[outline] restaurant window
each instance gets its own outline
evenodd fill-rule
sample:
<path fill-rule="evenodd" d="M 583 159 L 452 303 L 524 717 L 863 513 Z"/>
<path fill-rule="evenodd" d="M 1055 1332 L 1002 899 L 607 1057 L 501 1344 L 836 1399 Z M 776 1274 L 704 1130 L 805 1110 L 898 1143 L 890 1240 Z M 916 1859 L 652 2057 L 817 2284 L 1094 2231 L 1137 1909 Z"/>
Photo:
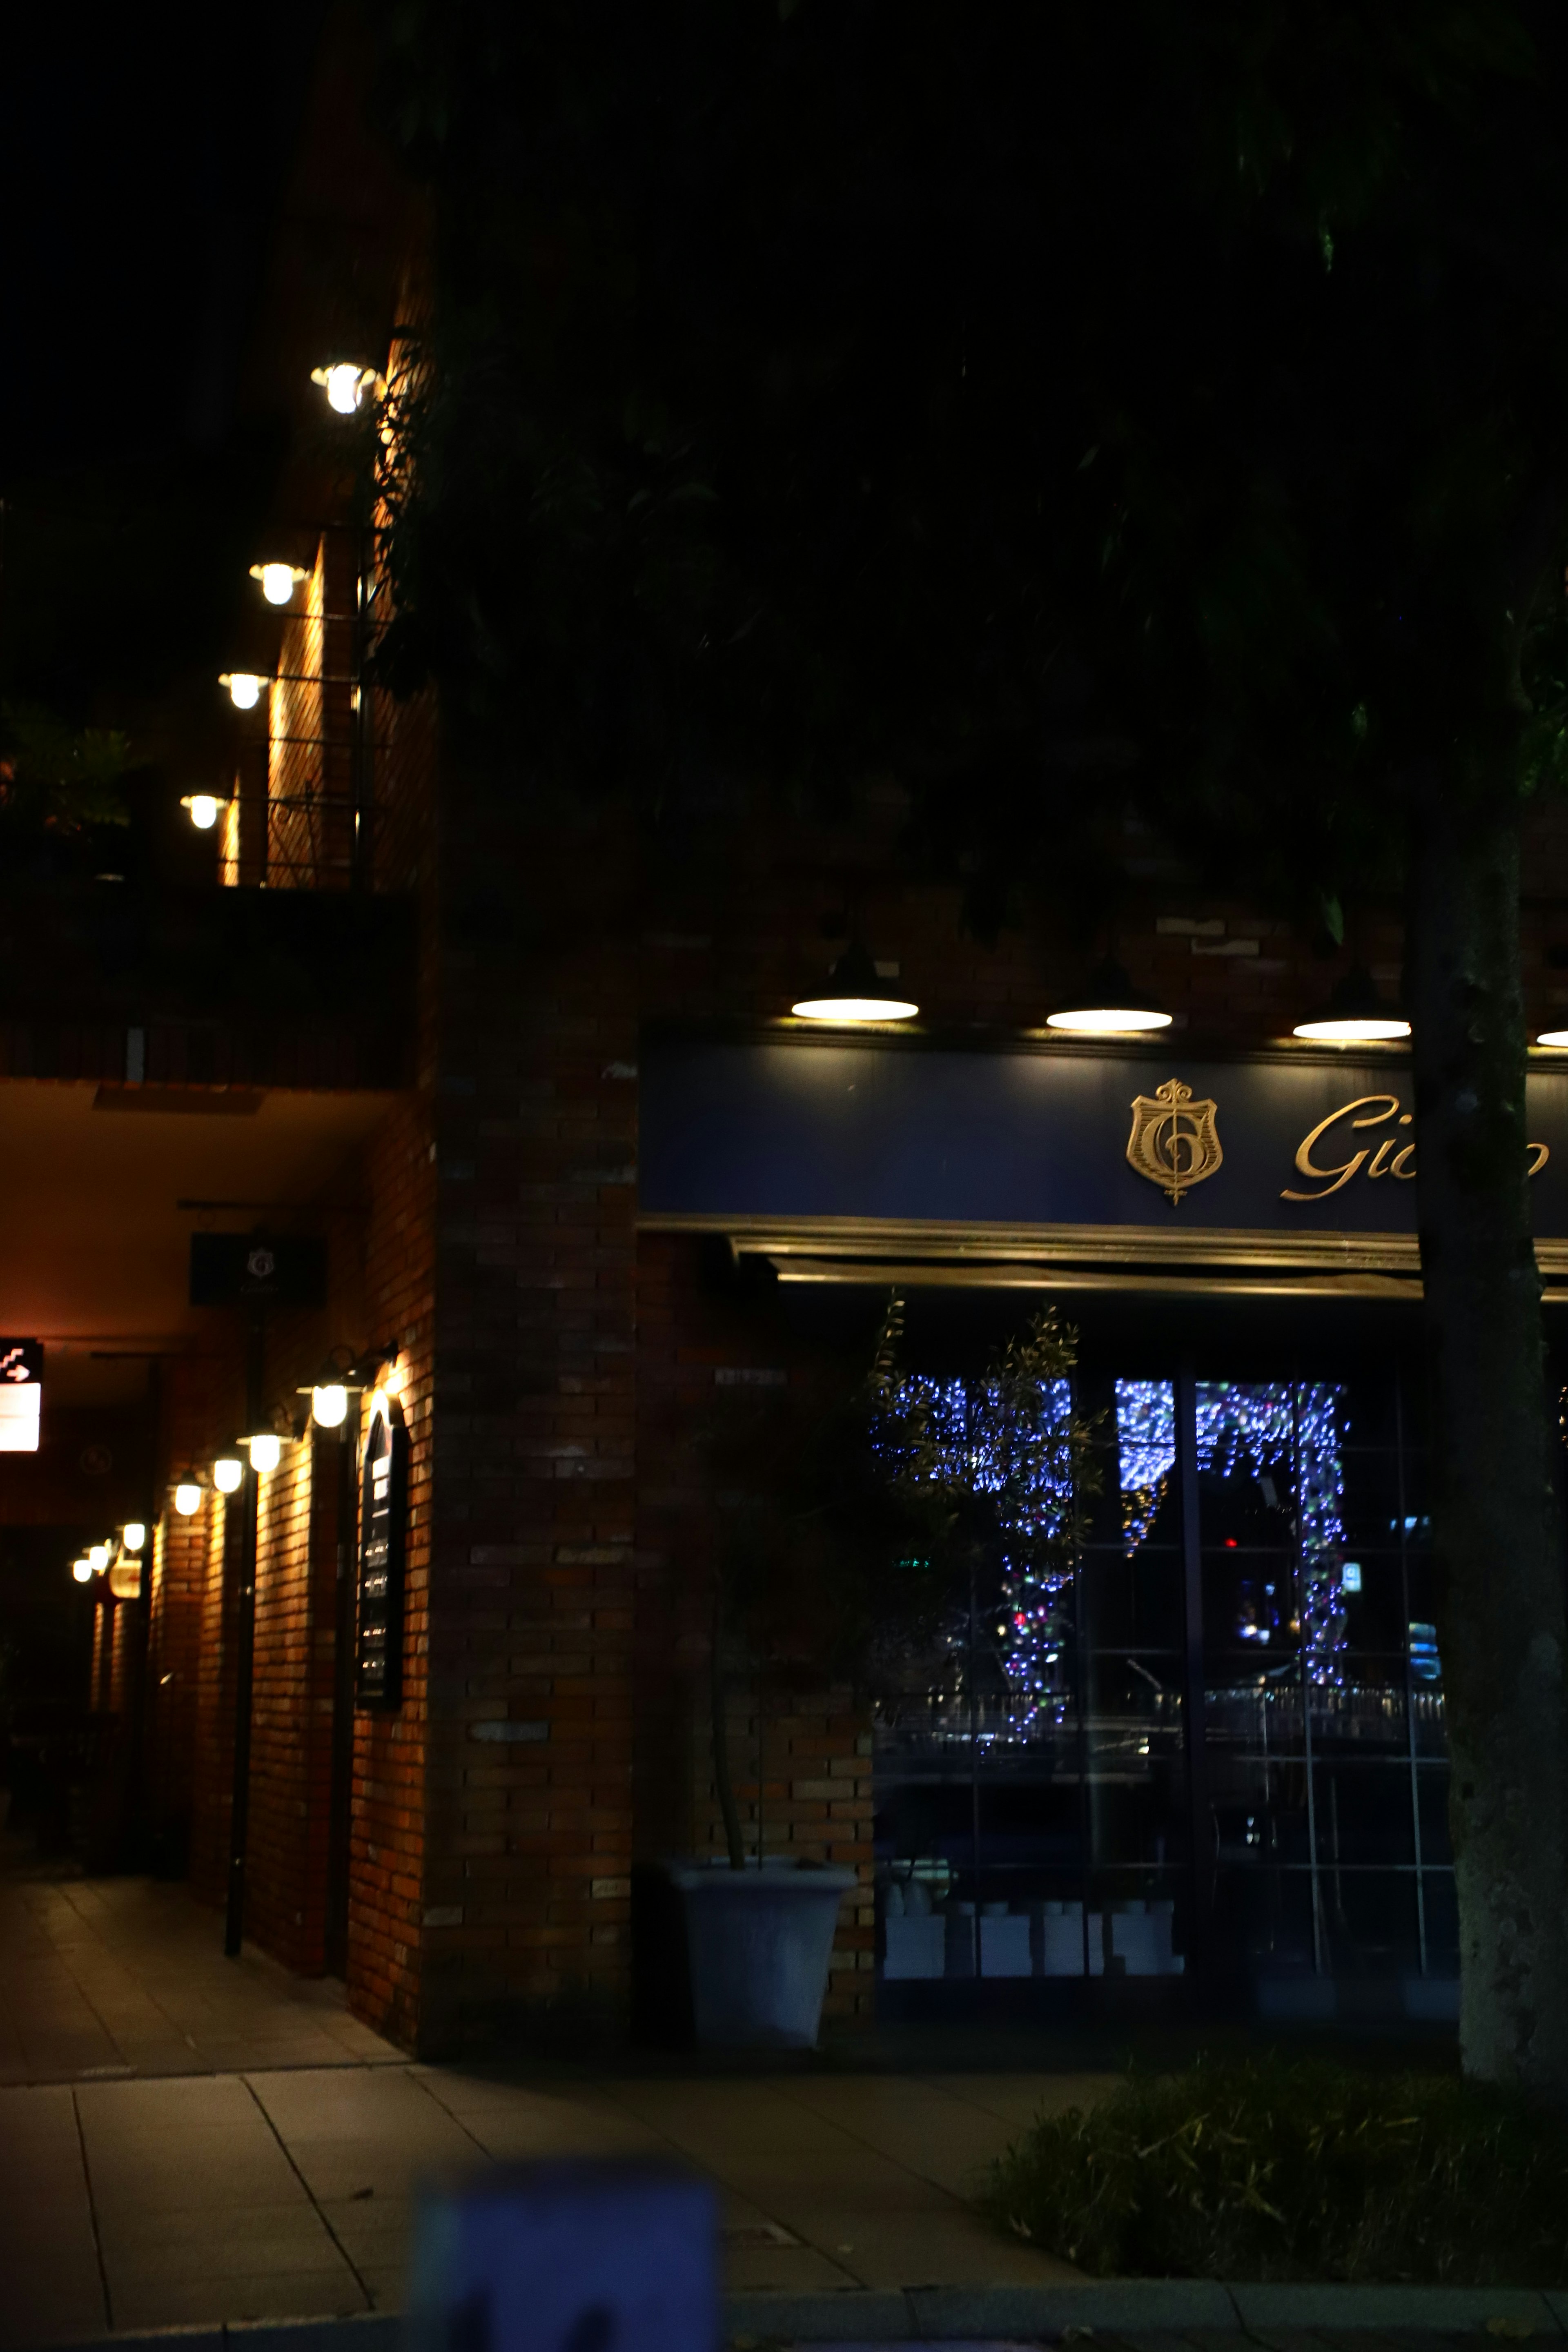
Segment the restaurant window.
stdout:
<path fill-rule="evenodd" d="M 1046 1577 L 978 1570 L 937 1643 L 883 1670 L 874 1721 L 879 1967 L 885 2014 L 1047 2006 L 1089 1979 L 1231 1982 L 1279 2016 L 1327 2014 L 1357 1998 L 1426 2019 L 1451 2015 L 1458 1960 L 1424 1444 L 1407 1368 L 1357 1346 L 1310 1376 L 1222 1378 L 1223 1363 L 1160 1373 L 1143 1345 L 1126 1371 L 1107 1349 L 1088 1349 L 1058 1407 L 1093 1421 L 1100 1491 L 1086 1504 L 1087 1539 L 1069 1566 Z M 943 1381 L 948 1411 L 963 1411 L 964 1378 Z"/>

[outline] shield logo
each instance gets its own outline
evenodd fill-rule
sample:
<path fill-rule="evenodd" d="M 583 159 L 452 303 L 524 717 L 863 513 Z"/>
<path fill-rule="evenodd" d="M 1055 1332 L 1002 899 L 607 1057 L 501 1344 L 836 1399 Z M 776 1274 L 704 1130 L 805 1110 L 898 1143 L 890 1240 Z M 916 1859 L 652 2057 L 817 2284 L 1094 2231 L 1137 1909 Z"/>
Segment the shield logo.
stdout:
<path fill-rule="evenodd" d="M 1215 1173 L 1222 1164 L 1223 1152 L 1216 1128 L 1216 1103 L 1212 1099 L 1194 1100 L 1191 1088 L 1176 1078 L 1159 1086 L 1153 1097 L 1139 1096 L 1132 1103 L 1132 1123 L 1125 1154 L 1133 1170 L 1165 1192 L 1173 1204 L 1179 1205 L 1184 1192 Z"/>

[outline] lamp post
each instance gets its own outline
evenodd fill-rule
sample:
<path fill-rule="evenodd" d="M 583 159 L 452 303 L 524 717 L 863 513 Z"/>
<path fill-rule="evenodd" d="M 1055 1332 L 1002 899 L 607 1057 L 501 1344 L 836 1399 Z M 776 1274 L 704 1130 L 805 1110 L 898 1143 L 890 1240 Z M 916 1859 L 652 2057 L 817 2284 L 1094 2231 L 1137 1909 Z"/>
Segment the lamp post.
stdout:
<path fill-rule="evenodd" d="M 229 1853 L 224 1948 L 226 1957 L 238 1957 L 242 1947 L 247 1851 L 254 1686 L 259 1469 L 253 1455 L 242 1467 L 237 1496 L 240 1538 L 235 1591 L 236 1696 Z M 247 1350 L 247 1429 L 257 1433 L 263 1432 L 264 1318 L 258 1306 L 250 1314 Z"/>

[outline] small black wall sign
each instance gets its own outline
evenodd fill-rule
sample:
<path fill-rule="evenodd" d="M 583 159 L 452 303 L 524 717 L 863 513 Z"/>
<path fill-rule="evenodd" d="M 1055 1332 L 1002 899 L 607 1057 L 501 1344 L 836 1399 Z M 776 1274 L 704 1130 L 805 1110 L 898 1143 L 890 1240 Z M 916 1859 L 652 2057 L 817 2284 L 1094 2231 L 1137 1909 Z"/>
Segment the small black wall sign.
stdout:
<path fill-rule="evenodd" d="M 321 1238 L 249 1234 L 197 1233 L 191 1236 L 190 1301 L 195 1307 L 240 1304 L 318 1307 L 325 1305 L 327 1278 L 326 1244 Z"/>
<path fill-rule="evenodd" d="M 395 1708 L 401 1702 L 407 1471 L 407 1431 L 398 1403 L 378 1390 L 373 1401 L 362 1465 L 357 1574 L 355 1690 L 357 1703 L 363 1707 Z"/>

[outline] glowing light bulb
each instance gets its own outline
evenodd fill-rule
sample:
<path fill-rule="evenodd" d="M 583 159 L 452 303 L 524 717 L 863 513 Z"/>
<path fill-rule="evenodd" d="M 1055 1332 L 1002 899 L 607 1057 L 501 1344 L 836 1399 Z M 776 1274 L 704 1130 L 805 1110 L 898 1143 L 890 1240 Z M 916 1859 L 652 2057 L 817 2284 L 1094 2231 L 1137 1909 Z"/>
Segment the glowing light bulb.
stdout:
<path fill-rule="evenodd" d="M 202 1489 L 195 1482 L 184 1481 L 176 1485 L 174 1495 L 174 1507 L 177 1513 L 184 1517 L 194 1516 L 201 1507 Z"/>
<path fill-rule="evenodd" d="M 137 1521 L 125 1523 L 121 1532 L 124 1548 L 129 1551 L 139 1552 L 144 1546 L 146 1539 L 146 1524 Z"/>
<path fill-rule="evenodd" d="M 333 1428 L 341 1426 L 345 1420 L 348 1409 L 348 1395 L 346 1388 L 340 1384 L 331 1383 L 315 1387 L 312 1391 L 311 1414 L 320 1427 Z"/>
<path fill-rule="evenodd" d="M 90 1560 L 84 1557 L 79 1557 L 72 1563 L 71 1573 L 74 1580 L 79 1584 L 85 1584 L 90 1581 L 93 1572 Z"/>
<path fill-rule="evenodd" d="M 270 681 L 259 674 L 245 673 L 221 673 L 219 682 L 227 688 L 232 702 L 237 709 L 250 709 L 258 705 L 263 689 Z"/>
<path fill-rule="evenodd" d="M 108 1568 L 111 1549 L 108 1544 L 99 1543 L 88 1548 L 87 1556 L 95 1573 L 101 1573 Z"/>
<path fill-rule="evenodd" d="M 250 566 L 250 575 L 258 581 L 265 599 L 272 605 L 281 607 L 289 603 L 299 582 L 306 576 L 297 566 L 273 562 Z"/>
<path fill-rule="evenodd" d="M 338 415 L 353 415 L 360 407 L 365 389 L 375 381 L 374 372 L 363 368 L 356 362 L 340 362 L 311 370 L 311 381 L 324 390 L 330 405 Z"/>
<path fill-rule="evenodd" d="M 214 1484 L 219 1492 L 227 1495 L 237 1491 L 244 1476 L 244 1465 L 237 1456 L 223 1456 L 215 1461 L 213 1471 Z"/>
<path fill-rule="evenodd" d="M 281 1454 L 281 1440 L 276 1435 L 263 1433 L 251 1436 L 248 1441 L 249 1456 L 252 1468 L 258 1473 L 269 1472 L 278 1468 Z"/>
<path fill-rule="evenodd" d="M 216 795 L 197 793 L 187 796 L 184 803 L 187 808 L 194 826 L 199 830 L 210 830 L 216 825 L 222 804 Z"/>

